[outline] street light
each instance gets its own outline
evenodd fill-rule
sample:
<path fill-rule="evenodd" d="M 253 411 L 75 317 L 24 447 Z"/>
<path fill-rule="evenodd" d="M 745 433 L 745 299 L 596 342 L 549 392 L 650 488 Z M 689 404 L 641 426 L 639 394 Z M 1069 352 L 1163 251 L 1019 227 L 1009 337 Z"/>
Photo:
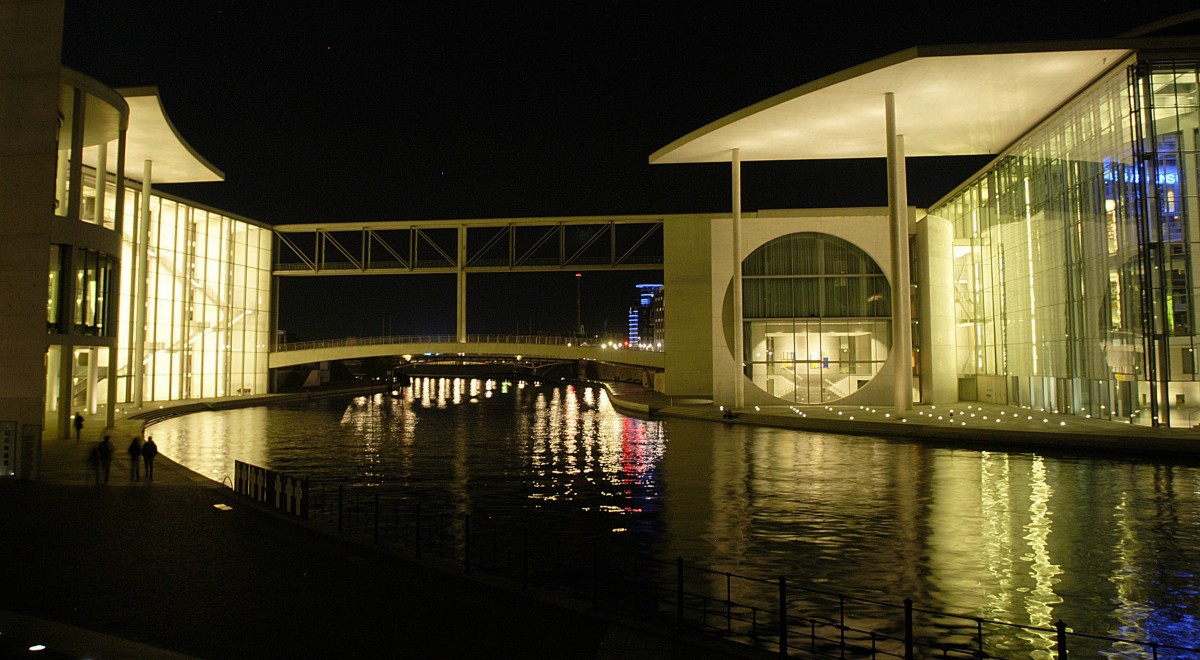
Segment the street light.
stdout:
<path fill-rule="evenodd" d="M 578 272 L 575 274 L 577 286 L 577 304 L 576 309 L 577 313 L 576 322 L 576 334 L 581 335 L 583 334 L 583 327 L 581 319 L 581 280 L 582 274 Z"/>

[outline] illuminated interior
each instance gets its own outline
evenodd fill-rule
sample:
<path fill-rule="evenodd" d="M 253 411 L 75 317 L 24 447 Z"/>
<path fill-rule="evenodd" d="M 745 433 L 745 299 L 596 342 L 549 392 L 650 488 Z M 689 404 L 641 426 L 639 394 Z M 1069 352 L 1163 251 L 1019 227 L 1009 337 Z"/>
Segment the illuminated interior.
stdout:
<path fill-rule="evenodd" d="M 743 262 L 743 311 L 747 375 L 755 385 L 771 396 L 797 403 L 818 403 L 845 398 L 870 381 L 885 363 L 891 342 L 891 287 L 879 267 L 864 251 L 844 240 L 825 234 L 801 232 L 774 239 L 751 253 Z"/>
<path fill-rule="evenodd" d="M 952 196 L 930 209 L 930 214 L 950 219 L 955 229 L 954 268 L 959 378 L 983 400 L 1145 424 L 1171 416 L 1171 426 L 1187 426 L 1200 401 L 1195 358 L 1196 241 L 1198 104 L 1196 63 L 1136 63 L 1132 59 L 1105 76 L 1022 139 Z"/>

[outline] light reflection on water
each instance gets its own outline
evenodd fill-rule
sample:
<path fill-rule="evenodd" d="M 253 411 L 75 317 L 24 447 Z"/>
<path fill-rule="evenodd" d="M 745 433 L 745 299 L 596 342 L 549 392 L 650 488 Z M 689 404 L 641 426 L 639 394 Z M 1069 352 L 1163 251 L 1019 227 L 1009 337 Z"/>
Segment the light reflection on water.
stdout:
<path fill-rule="evenodd" d="M 646 421 L 617 415 L 601 388 L 440 377 L 418 380 L 398 398 L 384 395 L 195 414 L 158 423 L 149 430 L 165 454 L 217 480 L 231 473 L 234 459 L 320 480 L 382 486 L 456 510 L 506 517 L 531 513 L 642 541 L 662 557 L 764 578 L 786 575 L 796 582 L 896 602 L 908 595 L 921 607 L 1042 627 L 1064 619 L 1074 630 L 1194 646 L 1200 637 L 1198 581 L 1193 572 L 1200 563 L 1200 469 L 1191 466 L 943 448 L 896 441 L 674 419 Z M 990 652 L 1036 648 L 1035 657 L 1052 657 L 1053 633 L 1017 630 Z M 1089 651 L 1115 657 L 1150 657 L 1133 646 Z M 942 620 L 929 625 L 963 628 L 962 622 Z"/>

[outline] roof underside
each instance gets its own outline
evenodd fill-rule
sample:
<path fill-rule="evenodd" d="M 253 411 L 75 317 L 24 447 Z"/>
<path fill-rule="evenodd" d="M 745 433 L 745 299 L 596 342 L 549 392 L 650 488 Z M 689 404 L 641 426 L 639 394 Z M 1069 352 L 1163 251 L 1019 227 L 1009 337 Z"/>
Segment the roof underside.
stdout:
<path fill-rule="evenodd" d="M 972 53 L 961 47 L 913 48 L 828 76 L 768 99 L 716 121 L 673 142 L 650 156 L 650 163 L 728 162 L 735 147 L 743 161 L 865 158 L 886 157 L 885 94 L 892 91 L 895 98 L 897 133 L 904 136 L 906 156 L 996 155 L 1107 70 L 1124 60 L 1132 50 L 1108 44 L 1077 50 L 1053 50 L 1034 47 L 976 47 Z"/>
<path fill-rule="evenodd" d="M 155 87 L 118 89 L 128 104 L 130 112 L 126 141 L 125 177 L 139 181 L 143 179 L 143 167 L 146 160 L 152 161 L 152 184 L 159 184 L 222 181 L 225 175 L 197 153 L 180 135 L 167 116 Z"/>

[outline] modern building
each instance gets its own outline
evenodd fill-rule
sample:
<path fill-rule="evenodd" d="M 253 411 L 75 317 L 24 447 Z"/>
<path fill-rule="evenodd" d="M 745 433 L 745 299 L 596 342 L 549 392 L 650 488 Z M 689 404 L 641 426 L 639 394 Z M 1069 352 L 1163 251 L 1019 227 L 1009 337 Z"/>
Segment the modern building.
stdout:
<path fill-rule="evenodd" d="M 730 162 L 733 202 L 732 216 L 666 227 L 665 286 L 673 293 L 666 308 L 667 390 L 709 392 L 723 405 L 825 403 L 894 405 L 901 413 L 913 402 L 985 401 L 1165 427 L 1193 427 L 1200 419 L 1196 303 L 1200 285 L 1198 166 L 1200 38 L 1132 36 L 1092 42 L 920 48 L 899 52 L 782 93 L 698 129 L 650 155 L 651 163 Z M 890 208 L 740 213 L 741 161 L 887 157 Z M 996 155 L 990 164 L 927 209 L 911 208 L 906 201 L 904 156 Z M 1197 21 L 1200 11 L 1174 22 Z"/>
<path fill-rule="evenodd" d="M 42 430 L 67 438 L 74 413 L 103 414 L 110 425 L 118 408 L 168 400 L 227 396 L 266 391 L 270 320 L 271 232 L 266 226 L 155 191 L 156 184 L 223 180 L 223 174 L 197 154 L 175 130 L 153 88 L 116 90 L 60 65 L 62 2 L 0 2 L 0 21 L 9 36 L 0 59 L 0 89 L 4 120 L 0 128 L 0 360 L 6 366 L 0 384 L 0 475 L 37 476 Z"/>

